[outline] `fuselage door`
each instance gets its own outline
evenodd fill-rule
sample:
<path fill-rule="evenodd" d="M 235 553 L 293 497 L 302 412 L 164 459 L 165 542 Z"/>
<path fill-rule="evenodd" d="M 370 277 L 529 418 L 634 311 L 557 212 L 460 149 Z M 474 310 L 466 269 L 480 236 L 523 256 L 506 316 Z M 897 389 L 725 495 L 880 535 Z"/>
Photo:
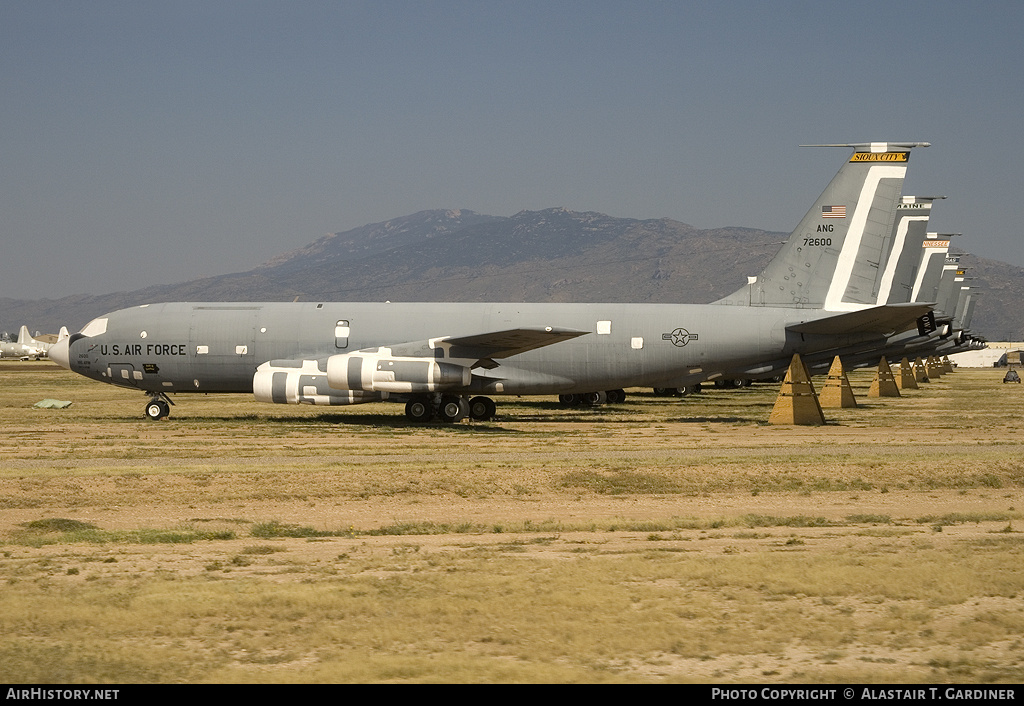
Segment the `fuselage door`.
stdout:
<path fill-rule="evenodd" d="M 141 372 L 135 370 L 133 365 L 128 363 L 113 363 L 107 366 L 107 373 L 109 381 L 113 384 L 121 386 L 137 387 L 139 382 L 142 378 Z"/>
<path fill-rule="evenodd" d="M 335 327 L 335 346 L 339 349 L 344 349 L 348 347 L 350 332 L 350 325 L 348 320 L 338 320 Z"/>

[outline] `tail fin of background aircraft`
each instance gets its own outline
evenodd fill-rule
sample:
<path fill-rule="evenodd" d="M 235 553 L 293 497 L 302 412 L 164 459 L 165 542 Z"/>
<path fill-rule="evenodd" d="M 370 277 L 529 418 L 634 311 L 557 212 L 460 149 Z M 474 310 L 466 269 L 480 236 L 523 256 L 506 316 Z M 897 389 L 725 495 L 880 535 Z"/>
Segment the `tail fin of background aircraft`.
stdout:
<path fill-rule="evenodd" d="M 971 288 L 965 294 L 965 305 L 963 311 L 958 320 L 954 320 L 954 325 L 964 330 L 969 330 L 973 315 L 974 308 L 977 302 L 978 297 L 980 293 Z"/>
<path fill-rule="evenodd" d="M 897 204 L 891 242 L 891 249 L 881 268 L 881 277 L 877 302 L 879 305 L 912 302 L 912 291 L 922 260 L 922 246 L 927 234 L 927 228 L 933 202 L 947 197 L 925 197 L 903 196 Z"/>
<path fill-rule="evenodd" d="M 959 234 L 951 233 L 928 233 L 922 245 L 921 263 L 913 287 L 911 295 L 911 301 L 937 301 L 938 289 L 944 268 L 945 261 L 950 243 L 950 238 Z"/>
<path fill-rule="evenodd" d="M 935 308 L 936 315 L 945 318 L 952 318 L 954 314 L 961 295 L 961 290 L 966 272 L 960 264 L 961 256 L 947 253 L 935 297 L 937 304 Z"/>
<path fill-rule="evenodd" d="M 824 309 L 830 311 L 850 311 L 877 304 L 882 275 L 882 263 L 892 246 L 891 236 L 910 151 L 914 147 L 930 145 L 922 142 L 890 143 L 827 145 L 849 147 L 856 151 L 840 169 L 775 257 L 757 278 L 750 278 L 749 284 L 717 302 L 723 304 Z"/>
<path fill-rule="evenodd" d="M 971 286 L 962 281 L 957 282 L 958 289 L 956 303 L 951 312 L 951 324 L 954 329 L 964 329 L 963 321 L 967 306 L 970 299 Z"/>

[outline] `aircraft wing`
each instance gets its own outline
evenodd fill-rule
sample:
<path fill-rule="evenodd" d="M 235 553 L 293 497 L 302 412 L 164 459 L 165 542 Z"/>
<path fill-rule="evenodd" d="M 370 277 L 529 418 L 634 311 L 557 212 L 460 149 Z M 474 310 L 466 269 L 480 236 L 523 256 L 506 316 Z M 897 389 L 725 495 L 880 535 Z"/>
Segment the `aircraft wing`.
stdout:
<path fill-rule="evenodd" d="M 475 359 L 478 365 L 488 368 L 496 367 L 495 359 L 507 358 L 522 353 L 575 338 L 591 332 L 581 330 L 551 327 L 525 327 L 513 329 L 463 336 L 433 338 L 425 341 L 388 345 L 392 355 L 418 357 L 441 358 Z"/>
<path fill-rule="evenodd" d="M 875 333 L 885 335 L 910 329 L 918 325 L 918 319 L 927 316 L 933 307 L 934 303 L 900 303 L 873 307 L 850 312 L 846 312 L 787 326 L 786 329 L 796 333 L 830 335 L 865 333 Z"/>
<path fill-rule="evenodd" d="M 590 332 L 579 330 L 549 327 L 521 328 L 475 335 L 442 339 L 440 342 L 452 347 L 460 349 L 465 348 L 487 350 L 489 358 L 504 358 L 585 335 Z"/>

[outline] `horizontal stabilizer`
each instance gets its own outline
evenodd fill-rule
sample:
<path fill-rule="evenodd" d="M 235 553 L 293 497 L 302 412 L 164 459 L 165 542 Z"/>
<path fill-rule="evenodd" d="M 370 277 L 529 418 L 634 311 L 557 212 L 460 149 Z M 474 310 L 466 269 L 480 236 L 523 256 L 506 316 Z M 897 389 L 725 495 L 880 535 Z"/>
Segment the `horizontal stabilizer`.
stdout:
<path fill-rule="evenodd" d="M 902 303 L 872 307 L 851 312 L 847 312 L 787 326 L 788 331 L 805 334 L 834 335 L 868 333 L 875 333 L 885 335 L 910 329 L 916 326 L 917 319 L 929 313 L 934 305 L 933 303 Z"/>

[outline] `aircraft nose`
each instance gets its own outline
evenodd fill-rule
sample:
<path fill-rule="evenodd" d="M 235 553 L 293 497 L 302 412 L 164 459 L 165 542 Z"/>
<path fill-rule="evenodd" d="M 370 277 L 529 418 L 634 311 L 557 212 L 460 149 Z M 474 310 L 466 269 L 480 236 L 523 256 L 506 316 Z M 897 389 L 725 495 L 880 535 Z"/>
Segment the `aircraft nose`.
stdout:
<path fill-rule="evenodd" d="M 70 370 L 69 339 L 65 338 L 58 341 L 51 346 L 48 352 L 48 357 L 62 367 L 66 369 Z"/>

